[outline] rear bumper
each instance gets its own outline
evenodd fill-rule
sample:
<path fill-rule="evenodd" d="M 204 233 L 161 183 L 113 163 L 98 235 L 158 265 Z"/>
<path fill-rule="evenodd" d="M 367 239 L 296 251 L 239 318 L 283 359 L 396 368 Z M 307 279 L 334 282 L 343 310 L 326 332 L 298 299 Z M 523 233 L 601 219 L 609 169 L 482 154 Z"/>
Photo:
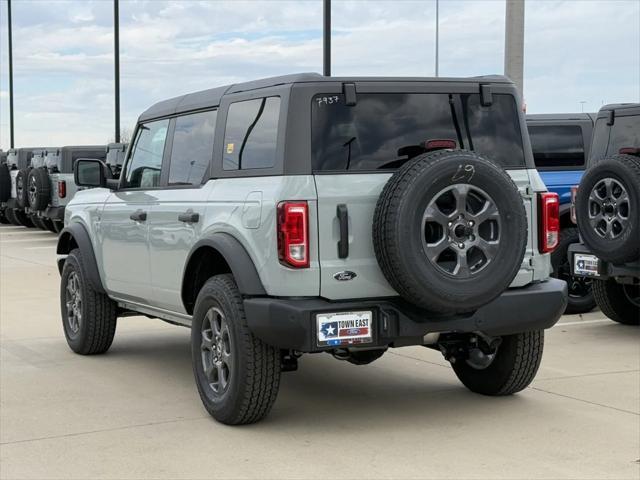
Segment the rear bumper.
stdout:
<path fill-rule="evenodd" d="M 276 347 L 306 352 L 325 351 L 332 347 L 317 347 L 315 319 L 317 313 L 369 310 L 373 311 L 373 342 L 362 347 L 424 345 L 424 336 L 430 333 L 445 332 L 480 332 L 493 336 L 498 336 L 550 328 L 556 323 L 564 311 L 567 301 L 567 286 L 564 281 L 550 279 L 545 282 L 533 284 L 526 287 L 508 290 L 495 300 L 472 314 L 447 316 L 435 316 L 396 299 L 386 299 L 367 301 L 345 301 L 333 302 L 317 297 L 298 299 L 263 297 L 248 298 L 243 301 L 249 329 L 265 342 Z"/>
<path fill-rule="evenodd" d="M 61 206 L 57 207 L 49 206 L 43 212 L 43 216 L 49 218 L 53 220 L 64 221 L 64 217 L 65 207 Z"/>
<path fill-rule="evenodd" d="M 572 275 L 603 280 L 613 277 L 619 278 L 624 277 L 640 278 L 640 260 L 619 265 L 613 264 L 598 258 L 598 275 L 586 275 L 575 272 L 574 254 L 580 254 L 595 255 L 587 246 L 582 243 L 574 243 L 569 246 L 567 255 L 568 255 L 571 272 Z"/>

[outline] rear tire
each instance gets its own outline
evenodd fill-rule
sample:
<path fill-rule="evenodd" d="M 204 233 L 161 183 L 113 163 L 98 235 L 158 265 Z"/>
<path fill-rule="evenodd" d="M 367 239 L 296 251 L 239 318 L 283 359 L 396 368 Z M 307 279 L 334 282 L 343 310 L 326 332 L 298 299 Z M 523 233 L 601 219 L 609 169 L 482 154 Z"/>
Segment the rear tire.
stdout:
<path fill-rule="evenodd" d="M 536 331 L 516 334 L 503 337 L 493 360 L 485 369 L 474 368 L 467 361 L 461 360 L 452 363 L 453 370 L 462 383 L 470 390 L 476 393 L 492 396 L 502 396 L 516 393 L 526 388 L 533 380 L 539 367 L 543 353 L 544 331 Z"/>
<path fill-rule="evenodd" d="M 95 290 L 88 279 L 81 254 L 79 249 L 74 249 L 69 253 L 64 264 L 61 277 L 60 300 L 62 321 L 65 337 L 70 348 L 76 353 L 84 355 L 100 354 L 105 352 L 110 348 L 115 334 L 117 318 L 117 304 L 105 294 Z"/>
<path fill-rule="evenodd" d="M 551 254 L 551 262 L 553 269 L 552 277 L 565 281 L 568 285 L 568 302 L 564 314 L 578 314 L 590 312 L 594 308 L 596 304 L 591 287 L 591 280 L 584 277 L 577 277 L 571 276 L 570 263 L 568 256 L 568 249 L 571 244 L 579 242 L 579 234 L 576 227 L 561 229 L 558 246 Z"/>
<path fill-rule="evenodd" d="M 29 228 L 35 228 L 35 226 L 32 221 L 30 217 L 22 210 L 14 209 L 13 213 L 19 225 Z"/>
<path fill-rule="evenodd" d="M 215 276 L 206 282 L 198 295 L 195 306 L 191 331 L 192 366 L 199 394 L 205 409 L 219 422 L 230 425 L 247 424 L 257 422 L 266 416 L 275 402 L 279 387 L 280 375 L 280 351 L 256 338 L 248 328 L 242 298 L 232 275 L 225 274 Z"/>
<path fill-rule="evenodd" d="M 7 218 L 5 214 L 5 212 L 4 210 L 0 212 L 0 224 L 11 224 L 11 223 Z"/>
<path fill-rule="evenodd" d="M 606 280 L 593 280 L 593 290 L 595 299 L 602 312 L 610 319 L 618 323 L 626 325 L 640 325 L 640 285 L 625 285 L 617 282 L 613 279 Z"/>
<path fill-rule="evenodd" d="M 22 225 L 18 220 L 15 214 L 15 210 L 12 208 L 6 208 L 5 211 L 5 215 L 10 224 L 14 225 L 15 226 L 22 226 Z"/>

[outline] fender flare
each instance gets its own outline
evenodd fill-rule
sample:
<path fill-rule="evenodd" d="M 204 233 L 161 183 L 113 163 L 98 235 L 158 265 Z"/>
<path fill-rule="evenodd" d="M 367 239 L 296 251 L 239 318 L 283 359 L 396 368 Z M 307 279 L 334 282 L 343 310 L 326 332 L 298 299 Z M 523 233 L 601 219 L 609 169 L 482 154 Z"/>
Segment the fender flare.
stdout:
<path fill-rule="evenodd" d="M 257 270 L 252 260 L 244 246 L 234 237 L 228 233 L 218 232 L 206 238 L 199 240 L 192 248 L 186 260 L 182 278 L 182 284 L 184 285 L 187 269 L 189 265 L 193 254 L 202 247 L 212 247 L 220 253 L 229 266 L 237 284 L 241 294 L 247 296 L 266 296 L 267 294 L 261 281 Z"/>
<path fill-rule="evenodd" d="M 95 290 L 101 293 L 106 293 L 100 275 L 91 240 L 89 234 L 84 226 L 79 223 L 73 223 L 66 227 L 60 232 L 56 252 L 59 255 L 66 255 L 70 253 L 74 242 L 80 250 L 88 279 Z M 58 268 L 61 273 L 66 258 L 58 259 Z"/>

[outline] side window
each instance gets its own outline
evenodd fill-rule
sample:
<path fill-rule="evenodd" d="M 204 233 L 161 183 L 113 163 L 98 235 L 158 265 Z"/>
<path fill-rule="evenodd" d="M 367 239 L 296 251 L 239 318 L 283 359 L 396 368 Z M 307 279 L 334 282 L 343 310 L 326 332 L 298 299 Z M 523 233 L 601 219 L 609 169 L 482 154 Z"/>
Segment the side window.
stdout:
<path fill-rule="evenodd" d="M 280 109 L 280 97 L 270 97 L 232 103 L 229 107 L 225 132 L 223 168 L 227 170 L 269 168 L 275 165 L 279 113 Z"/>
<path fill-rule="evenodd" d="M 160 173 L 163 155 L 169 122 L 170 120 L 166 119 L 147 123 L 140 125 L 134 143 L 129 161 L 127 165 L 124 183 L 124 187 L 129 188 L 149 188 L 158 187 L 160 180 Z"/>
<path fill-rule="evenodd" d="M 210 165 L 212 158 L 215 127 L 217 115 L 217 111 L 209 111 L 177 117 L 176 121 L 169 170 L 169 185 L 200 185 Z"/>
<path fill-rule="evenodd" d="M 580 126 L 574 125 L 548 125 L 544 126 L 529 126 L 529 133 L 536 167 L 541 169 L 557 167 L 579 167 L 584 165 L 584 144 L 582 130 Z"/>

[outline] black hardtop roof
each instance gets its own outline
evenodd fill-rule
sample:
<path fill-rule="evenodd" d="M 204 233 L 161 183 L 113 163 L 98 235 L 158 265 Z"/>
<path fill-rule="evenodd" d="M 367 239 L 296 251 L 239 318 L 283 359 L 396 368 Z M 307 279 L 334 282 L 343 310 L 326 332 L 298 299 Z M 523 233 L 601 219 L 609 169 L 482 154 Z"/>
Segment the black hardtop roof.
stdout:
<path fill-rule="evenodd" d="M 555 120 L 553 121 L 562 120 L 591 120 L 595 117 L 596 113 L 556 113 L 552 114 L 526 114 L 526 121 L 546 121 Z"/>
<path fill-rule="evenodd" d="M 616 104 L 609 104 L 605 105 L 600 108 L 600 111 L 621 110 L 627 109 L 638 108 L 640 107 L 640 103 L 620 103 Z"/>
<path fill-rule="evenodd" d="M 340 83 L 349 82 L 433 82 L 448 83 L 452 82 L 459 83 L 513 83 L 506 76 L 496 75 L 463 78 L 435 77 L 328 77 L 315 73 L 298 73 L 288 75 L 266 78 L 209 89 L 184 95 L 161 101 L 153 105 L 140 115 L 139 121 L 172 115 L 205 108 L 217 106 L 224 95 L 283 85 L 289 85 L 297 83 L 336 82 Z"/>

